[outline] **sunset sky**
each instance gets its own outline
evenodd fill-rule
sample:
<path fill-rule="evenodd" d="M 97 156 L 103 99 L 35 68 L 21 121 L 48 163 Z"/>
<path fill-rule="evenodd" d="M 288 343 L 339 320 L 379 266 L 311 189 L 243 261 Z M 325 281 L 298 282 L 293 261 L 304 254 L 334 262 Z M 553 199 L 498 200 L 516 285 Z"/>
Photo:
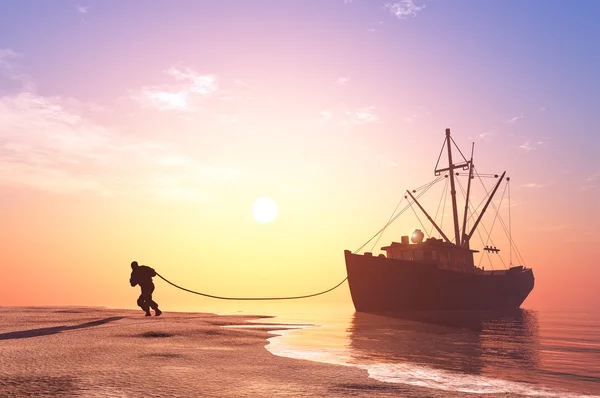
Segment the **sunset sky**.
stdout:
<path fill-rule="evenodd" d="M 143 1 L 1 1 L 0 7 L 0 305 L 95 305 L 134 308 L 138 292 L 128 285 L 131 260 L 152 266 L 164 276 L 189 288 L 219 295 L 260 296 L 307 294 L 332 287 L 346 276 L 343 249 L 356 250 L 385 224 L 404 192 L 431 181 L 446 127 L 466 155 L 475 141 L 475 164 L 480 172 L 510 175 L 512 233 L 527 266 L 533 268 L 537 283 L 524 308 L 593 308 L 599 301 L 600 205 L 600 1 L 288 0 Z M 186 295 L 159 281 L 156 299 L 166 308 L 202 309 L 210 301 Z M 378 248 L 421 227 L 410 210 L 379 241 Z M 259 197 L 270 197 L 279 207 L 273 222 L 259 223 L 252 216 L 252 204 Z M 322 299 L 351 303 L 346 285 Z M 434 214 L 440 197 L 436 194 L 422 202 Z M 444 230 L 453 234 L 447 217 Z M 506 198 L 502 215 L 507 220 Z"/>

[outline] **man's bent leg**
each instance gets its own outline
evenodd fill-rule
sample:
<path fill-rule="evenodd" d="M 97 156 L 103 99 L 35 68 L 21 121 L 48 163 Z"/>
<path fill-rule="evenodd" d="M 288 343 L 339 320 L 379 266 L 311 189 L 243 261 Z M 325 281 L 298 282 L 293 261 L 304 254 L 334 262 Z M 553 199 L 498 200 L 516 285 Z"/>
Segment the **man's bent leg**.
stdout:
<path fill-rule="evenodd" d="M 159 310 L 158 305 L 157 303 L 153 301 L 151 295 L 148 297 L 150 297 L 148 301 L 147 302 L 150 307 L 151 308 L 155 311 L 155 315 L 159 317 L 162 313 L 163 312 Z"/>
<path fill-rule="evenodd" d="M 150 296 L 148 301 L 147 302 L 150 308 L 151 308 L 156 311 L 157 309 L 158 311 L 158 304 L 154 301 L 153 301 L 151 296 Z"/>
<path fill-rule="evenodd" d="M 142 292 L 137 301 L 137 305 L 141 307 L 143 311 L 147 312 L 145 313 L 148 314 L 149 312 L 149 306 L 147 301 L 146 298 Z"/>
<path fill-rule="evenodd" d="M 158 305 L 152 298 L 152 294 L 154 290 L 154 285 L 148 285 L 150 286 L 146 286 L 142 287 L 142 295 L 144 296 L 147 307 L 148 306 L 157 312 L 157 316 L 158 315 L 162 312 L 158 309 Z"/>
<path fill-rule="evenodd" d="M 146 301 L 146 296 L 145 298 L 144 294 L 141 294 L 137 300 L 137 304 L 142 310 L 147 311 L 149 308 L 149 306 Z"/>

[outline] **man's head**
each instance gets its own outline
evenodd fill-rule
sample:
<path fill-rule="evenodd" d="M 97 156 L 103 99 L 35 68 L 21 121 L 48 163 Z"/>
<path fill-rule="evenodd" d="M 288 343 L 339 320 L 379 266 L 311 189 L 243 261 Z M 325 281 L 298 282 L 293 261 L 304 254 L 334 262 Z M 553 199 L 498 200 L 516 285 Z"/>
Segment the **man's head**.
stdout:
<path fill-rule="evenodd" d="M 131 264 L 132 269 L 134 269 L 138 267 L 139 266 L 137 262 L 138 261 L 133 261 Z"/>

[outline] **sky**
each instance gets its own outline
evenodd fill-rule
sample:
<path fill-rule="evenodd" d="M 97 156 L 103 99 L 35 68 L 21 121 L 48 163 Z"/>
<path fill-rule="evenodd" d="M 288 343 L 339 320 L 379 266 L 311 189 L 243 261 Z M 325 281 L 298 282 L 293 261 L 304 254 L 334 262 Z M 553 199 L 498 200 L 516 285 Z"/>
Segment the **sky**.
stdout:
<path fill-rule="evenodd" d="M 600 192 L 600 90 L 599 1 L 288 0 L 150 1 L 46 1 L 21 0 L 0 2 L 0 190 L 0 305 L 95 305 L 133 309 L 138 292 L 128 285 L 131 260 L 151 266 L 172 282 L 215 295 L 254 296 L 301 295 L 327 289 L 346 277 L 343 250 L 356 250 L 386 223 L 404 192 L 430 182 L 447 127 L 466 157 L 475 142 L 474 161 L 478 172 L 510 175 L 510 206 L 507 197 L 498 195 L 494 202 L 506 222 L 510 208 L 511 232 L 526 266 L 533 268 L 537 285 L 523 307 L 550 309 L 591 309 L 599 302 Z M 177 291 L 160 281 L 155 297 L 166 308 L 203 309 L 210 301 Z M 375 251 L 422 226 L 409 209 L 369 250 Z M 252 204 L 259 197 L 270 197 L 278 206 L 278 216 L 270 223 L 258 223 L 252 216 Z M 444 181 L 436 194 L 421 201 L 431 213 L 445 214 L 444 229 L 451 235 L 449 202 L 440 201 Z M 321 299 L 351 305 L 347 284 Z M 483 221 L 494 237 L 502 230 L 492 217 Z M 480 264 L 502 270 L 502 263 L 483 257 Z M 498 236 L 495 242 L 505 257 L 509 249 Z M 476 204 L 484 193 L 472 194 Z"/>

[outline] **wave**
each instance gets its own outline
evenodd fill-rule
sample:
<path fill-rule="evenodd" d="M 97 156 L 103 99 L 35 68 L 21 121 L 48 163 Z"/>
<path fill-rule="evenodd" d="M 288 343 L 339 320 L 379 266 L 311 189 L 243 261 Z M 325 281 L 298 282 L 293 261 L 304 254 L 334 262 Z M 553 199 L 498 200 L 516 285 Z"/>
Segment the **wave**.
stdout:
<path fill-rule="evenodd" d="M 481 394 L 505 394 L 546 398 L 600 398 L 598 395 L 589 395 L 564 391 L 554 390 L 541 386 L 520 382 L 511 381 L 485 376 L 468 374 L 433 368 L 425 365 L 407 362 L 397 363 L 388 363 L 376 362 L 370 363 L 357 361 L 356 357 L 352 357 L 345 347 L 320 349 L 302 348 L 290 346 L 283 341 L 287 334 L 294 331 L 275 331 L 276 336 L 269 338 L 266 349 L 273 354 L 278 356 L 329 364 L 359 368 L 367 371 L 370 377 L 381 382 L 402 384 L 451 392 L 459 392 Z"/>

